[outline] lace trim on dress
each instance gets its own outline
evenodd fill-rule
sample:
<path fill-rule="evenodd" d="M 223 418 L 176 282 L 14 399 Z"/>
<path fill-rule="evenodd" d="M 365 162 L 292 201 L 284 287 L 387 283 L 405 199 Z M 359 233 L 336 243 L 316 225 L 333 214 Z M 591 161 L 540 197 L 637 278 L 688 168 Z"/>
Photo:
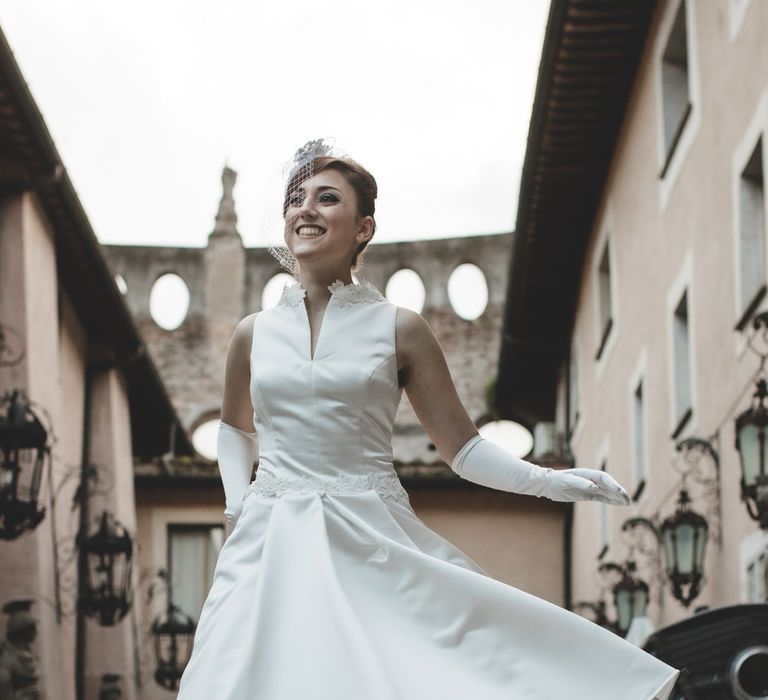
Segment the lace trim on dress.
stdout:
<path fill-rule="evenodd" d="M 353 283 L 344 284 L 342 280 L 338 279 L 327 287 L 340 306 L 345 307 L 357 303 L 370 303 L 386 299 L 375 286 L 364 280 L 357 284 Z M 289 286 L 286 282 L 277 305 L 295 306 L 299 304 L 306 295 L 306 290 L 299 281 Z"/>
<path fill-rule="evenodd" d="M 300 303 L 306 294 L 306 289 L 299 284 L 294 284 L 289 286 L 286 282 L 284 286 L 281 296 L 277 303 L 278 305 L 295 306 Z"/>
<path fill-rule="evenodd" d="M 340 306 L 348 306 L 355 303 L 363 303 L 380 301 L 385 297 L 380 293 L 378 289 L 366 281 L 361 281 L 359 284 L 351 283 L 345 285 L 342 281 L 338 279 L 327 287 L 339 303 Z"/>
<path fill-rule="evenodd" d="M 372 472 L 362 475 L 343 475 L 326 479 L 303 477 L 289 479 L 276 477 L 268 472 L 257 471 L 256 476 L 245 492 L 244 499 L 252 492 L 266 497 L 278 498 L 288 494 L 348 495 L 358 494 L 373 489 L 383 498 L 391 498 L 409 505 L 408 495 L 396 474 L 391 474 Z"/>

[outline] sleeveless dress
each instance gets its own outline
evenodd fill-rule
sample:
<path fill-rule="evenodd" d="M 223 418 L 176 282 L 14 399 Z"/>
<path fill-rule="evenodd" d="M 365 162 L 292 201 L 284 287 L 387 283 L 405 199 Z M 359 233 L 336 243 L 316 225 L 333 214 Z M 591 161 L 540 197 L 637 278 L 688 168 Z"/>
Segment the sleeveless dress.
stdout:
<path fill-rule="evenodd" d="M 398 385 L 395 339 L 396 307 L 368 282 L 344 284 L 334 281 L 313 357 L 310 352 L 310 327 L 301 284 L 286 285 L 278 304 L 255 315 L 251 360 L 251 395 L 260 449 L 257 474 L 248 488 L 238 522 L 219 553 L 212 584 L 199 619 L 192 654 L 180 683 L 178 700 L 647 700 L 668 698 L 678 671 L 585 618 L 492 578 L 476 562 L 419 520 L 393 467 L 391 437 L 402 390 Z"/>

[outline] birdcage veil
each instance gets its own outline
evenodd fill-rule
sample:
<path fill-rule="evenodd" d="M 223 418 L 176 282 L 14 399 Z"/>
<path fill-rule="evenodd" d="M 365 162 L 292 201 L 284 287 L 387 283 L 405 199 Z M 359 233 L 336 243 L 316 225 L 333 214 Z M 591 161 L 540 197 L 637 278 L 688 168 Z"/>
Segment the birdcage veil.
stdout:
<path fill-rule="evenodd" d="M 295 276 L 297 271 L 297 261 L 285 243 L 285 223 L 284 216 L 286 204 L 308 178 L 313 177 L 315 160 L 321 157 L 343 158 L 347 155 L 335 146 L 335 138 L 319 138 L 310 140 L 297 149 L 292 157 L 276 171 L 267 187 L 262 227 L 260 233 L 260 242 L 285 270 Z"/>

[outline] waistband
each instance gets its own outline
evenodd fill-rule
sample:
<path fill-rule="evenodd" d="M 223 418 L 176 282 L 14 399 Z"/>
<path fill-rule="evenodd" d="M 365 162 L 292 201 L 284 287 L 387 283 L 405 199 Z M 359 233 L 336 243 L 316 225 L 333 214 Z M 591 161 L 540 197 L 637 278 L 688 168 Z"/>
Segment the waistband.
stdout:
<path fill-rule="evenodd" d="M 408 495 L 396 474 L 372 472 L 360 475 L 341 475 L 327 478 L 313 477 L 281 478 L 257 469 L 256 476 L 245 492 L 244 498 L 253 493 L 267 497 L 278 498 L 288 494 L 347 495 L 357 494 L 373 489 L 383 498 L 391 498 L 409 504 Z"/>

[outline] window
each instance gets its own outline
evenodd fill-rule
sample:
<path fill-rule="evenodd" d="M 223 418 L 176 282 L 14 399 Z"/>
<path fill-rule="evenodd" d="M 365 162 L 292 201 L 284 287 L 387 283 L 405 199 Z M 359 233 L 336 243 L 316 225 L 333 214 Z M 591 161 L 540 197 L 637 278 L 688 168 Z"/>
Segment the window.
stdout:
<path fill-rule="evenodd" d="M 223 543 L 224 531 L 221 525 L 212 526 L 206 525 L 168 525 L 168 566 L 172 599 L 175 605 L 188 615 L 197 620 L 211 585 L 217 557 Z"/>
<path fill-rule="evenodd" d="M 663 134 L 665 159 L 661 177 L 665 175 L 679 139 L 691 111 L 691 100 L 690 95 L 686 1 L 681 0 L 662 56 L 661 74 L 662 78 L 662 94 Z"/>
<path fill-rule="evenodd" d="M 740 175 L 739 186 L 739 220 L 740 300 L 741 316 L 736 328 L 741 330 L 749 321 L 766 291 L 765 240 L 766 232 L 764 182 L 764 167 L 762 155 L 762 140 L 760 136 Z"/>
<path fill-rule="evenodd" d="M 611 278 L 610 256 L 609 245 L 606 241 L 598 268 L 598 320 L 600 332 L 600 340 L 596 358 L 599 359 L 604 349 L 613 324 L 612 313 Z"/>
<path fill-rule="evenodd" d="M 642 379 L 637 385 L 633 394 L 633 457 L 636 491 L 635 498 L 639 497 L 639 492 L 642 486 L 644 486 L 646 477 L 645 458 L 645 436 L 644 413 L 644 403 L 643 384 Z"/>
<path fill-rule="evenodd" d="M 673 326 L 673 340 L 674 404 L 676 426 L 672 437 L 676 439 L 692 414 L 690 351 L 689 324 L 688 313 L 687 290 L 682 295 L 674 311 Z"/>

